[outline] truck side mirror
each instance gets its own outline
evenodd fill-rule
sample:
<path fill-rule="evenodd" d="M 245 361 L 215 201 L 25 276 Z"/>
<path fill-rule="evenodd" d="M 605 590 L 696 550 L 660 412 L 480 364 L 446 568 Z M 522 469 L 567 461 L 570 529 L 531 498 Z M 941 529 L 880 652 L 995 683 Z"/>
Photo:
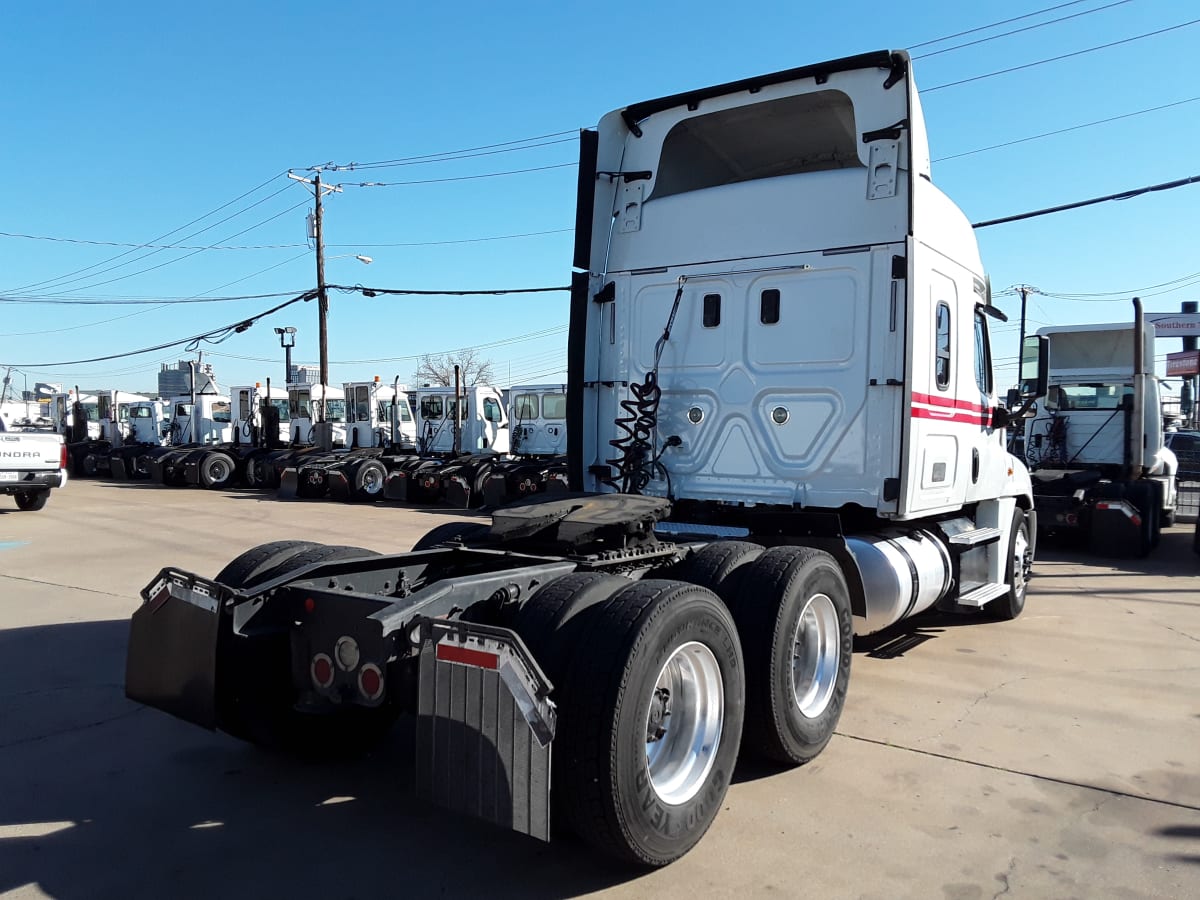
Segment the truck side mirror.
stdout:
<path fill-rule="evenodd" d="M 1046 395 L 1048 388 L 1048 338 L 1042 335 L 1032 335 L 1025 339 L 1021 354 L 1020 378 L 1022 399 L 1027 401 L 1038 399 Z"/>

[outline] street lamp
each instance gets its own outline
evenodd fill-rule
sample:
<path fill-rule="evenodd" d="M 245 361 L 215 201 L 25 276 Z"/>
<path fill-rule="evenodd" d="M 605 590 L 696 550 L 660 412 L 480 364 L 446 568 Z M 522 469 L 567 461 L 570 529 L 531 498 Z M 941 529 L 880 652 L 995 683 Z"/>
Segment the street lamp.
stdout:
<path fill-rule="evenodd" d="M 285 385 L 293 381 L 292 374 L 291 351 L 295 344 L 295 337 L 297 330 L 295 327 L 288 326 L 284 327 L 275 327 L 274 331 L 280 337 L 281 346 L 285 351 Z"/>

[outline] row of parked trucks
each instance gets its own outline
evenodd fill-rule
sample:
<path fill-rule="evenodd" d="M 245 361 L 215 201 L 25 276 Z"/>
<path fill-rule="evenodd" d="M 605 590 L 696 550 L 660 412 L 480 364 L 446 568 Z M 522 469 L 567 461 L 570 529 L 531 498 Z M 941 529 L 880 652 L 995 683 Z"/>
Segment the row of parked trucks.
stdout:
<path fill-rule="evenodd" d="M 233 387 L 227 396 L 211 390 L 160 401 L 112 390 L 77 395 L 61 421 L 69 436 L 68 453 L 76 474 L 151 479 L 169 485 L 196 485 L 217 489 L 242 486 L 278 490 L 285 496 L 442 501 L 465 507 L 499 503 L 565 482 L 566 398 L 565 385 L 528 385 L 511 388 L 508 402 L 499 390 L 486 384 L 460 388 L 426 387 L 408 390 L 396 380 L 389 384 L 378 379 L 326 388 L 310 383 L 289 384 L 285 390 L 268 383 Z"/>

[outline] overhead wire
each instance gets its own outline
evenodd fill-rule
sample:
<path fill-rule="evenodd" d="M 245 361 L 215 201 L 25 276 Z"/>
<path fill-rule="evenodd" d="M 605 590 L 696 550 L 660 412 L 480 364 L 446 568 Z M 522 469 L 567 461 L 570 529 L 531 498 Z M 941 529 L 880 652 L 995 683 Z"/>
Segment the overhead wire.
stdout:
<path fill-rule="evenodd" d="M 1045 138 L 1078 130 L 1142 115 L 1199 101 L 1200 96 L 1165 104 L 1055 130 L 1025 137 L 933 159 L 932 162 L 942 162 Z"/>
<path fill-rule="evenodd" d="M 1171 190 L 1200 182 L 1200 174 L 1173 181 L 1142 187 L 1121 192 L 1027 212 L 972 224 L 972 228 L 979 229 L 1042 216 L 1111 201 L 1124 200 L 1150 193 Z"/>
<path fill-rule="evenodd" d="M 975 27 L 949 35 L 909 45 L 909 49 L 917 49 L 955 39 L 988 30 L 992 28 L 1031 18 L 1061 9 L 1077 5 L 1090 0 L 1069 0 L 1069 1 L 1018 16 Z"/>
<path fill-rule="evenodd" d="M 1126 44 L 1182 29 L 1200 23 L 1200 18 L 1115 41 L 1028 63 L 949 82 L 922 89 L 921 94 L 927 94 L 948 88 L 970 83 L 1043 65 Z"/>
<path fill-rule="evenodd" d="M 192 226 L 220 212 L 235 203 L 257 192 L 281 176 L 276 174 L 260 184 L 212 210 L 170 231 L 151 239 L 148 245 L 137 246 L 129 249 L 124 252 L 90 265 L 51 279 L 47 279 L 42 281 L 20 286 L 12 289 L 14 291 L 25 290 L 48 285 L 52 283 L 61 281 L 75 275 L 90 271 L 98 267 L 122 258 L 129 255 L 139 249 L 152 245 Z M 249 210 L 262 201 L 258 201 L 245 209 Z M 269 199 L 282 191 L 280 191 L 264 199 Z M 203 230 L 194 233 L 196 234 L 203 233 Z M 182 239 L 187 241 L 190 236 Z M 129 262 L 134 262 L 137 260 L 132 260 Z M 112 271 L 110 269 L 103 271 Z M 219 223 L 215 223 L 212 227 Z M 99 272 L 95 274 L 103 274 Z M 119 266 L 112 268 L 119 268 Z"/>
<path fill-rule="evenodd" d="M 166 342 L 142 349 L 85 359 L 62 361 L 27 363 L 4 363 L 19 368 L 40 369 L 71 365 L 81 365 L 131 357 L 179 346 L 193 345 L 197 342 L 211 340 L 217 343 L 232 334 L 244 332 L 258 321 L 295 303 L 313 299 L 318 294 L 315 290 L 301 294 L 271 308 L 224 326 L 184 338 Z"/>
<path fill-rule="evenodd" d="M 341 182 L 336 187 L 386 187 L 420 185 L 477 180 L 538 172 L 574 167 L 578 165 L 576 161 L 520 169 L 461 176 L 390 182 Z"/>
<path fill-rule="evenodd" d="M 1023 33 L 1106 10 L 1132 2 L 1134 0 L 1116 0 L 1105 5 L 1042 22 L 956 45 L 913 56 L 913 60 L 923 59 L 958 50 Z"/>

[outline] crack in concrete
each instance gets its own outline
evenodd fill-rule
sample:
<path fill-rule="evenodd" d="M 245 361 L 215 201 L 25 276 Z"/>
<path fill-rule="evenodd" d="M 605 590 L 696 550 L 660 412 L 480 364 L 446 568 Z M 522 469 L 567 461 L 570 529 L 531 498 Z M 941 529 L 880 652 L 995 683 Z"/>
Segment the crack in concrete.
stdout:
<path fill-rule="evenodd" d="M 104 719 L 65 728 L 43 734 L 21 739 L 4 744 L 0 744 L 0 752 L 15 747 L 36 743 L 56 737 L 84 731 L 98 727 L 135 715 L 145 710 L 144 705 L 134 708 Z"/>
<path fill-rule="evenodd" d="M 74 585 L 67 585 L 45 580 L 7 574 L 0 574 L 0 578 L 8 579 L 46 586 L 61 588 L 71 590 L 78 590 L 101 595 L 123 599 L 133 599 L 125 594 L 120 594 Z"/>
<path fill-rule="evenodd" d="M 1000 881 L 1003 886 L 1002 890 L 993 895 L 992 900 L 998 900 L 998 898 L 1010 892 L 1011 888 L 1011 876 L 1014 874 L 1017 863 L 1017 859 L 1015 856 L 1010 859 L 1010 863 L 1007 871 L 996 875 L 996 880 Z"/>
<path fill-rule="evenodd" d="M 1119 790 L 1048 775 L 1044 775 L 1000 765 L 959 757 L 924 749 L 837 731 L 834 733 L 843 738 L 886 748 L 908 752 L 927 757 L 960 763 L 964 765 L 1079 789 L 1098 792 L 1107 796 L 1100 804 L 1115 798 L 1130 799 L 1193 812 L 1200 812 L 1200 805 L 1186 803 Z"/>

